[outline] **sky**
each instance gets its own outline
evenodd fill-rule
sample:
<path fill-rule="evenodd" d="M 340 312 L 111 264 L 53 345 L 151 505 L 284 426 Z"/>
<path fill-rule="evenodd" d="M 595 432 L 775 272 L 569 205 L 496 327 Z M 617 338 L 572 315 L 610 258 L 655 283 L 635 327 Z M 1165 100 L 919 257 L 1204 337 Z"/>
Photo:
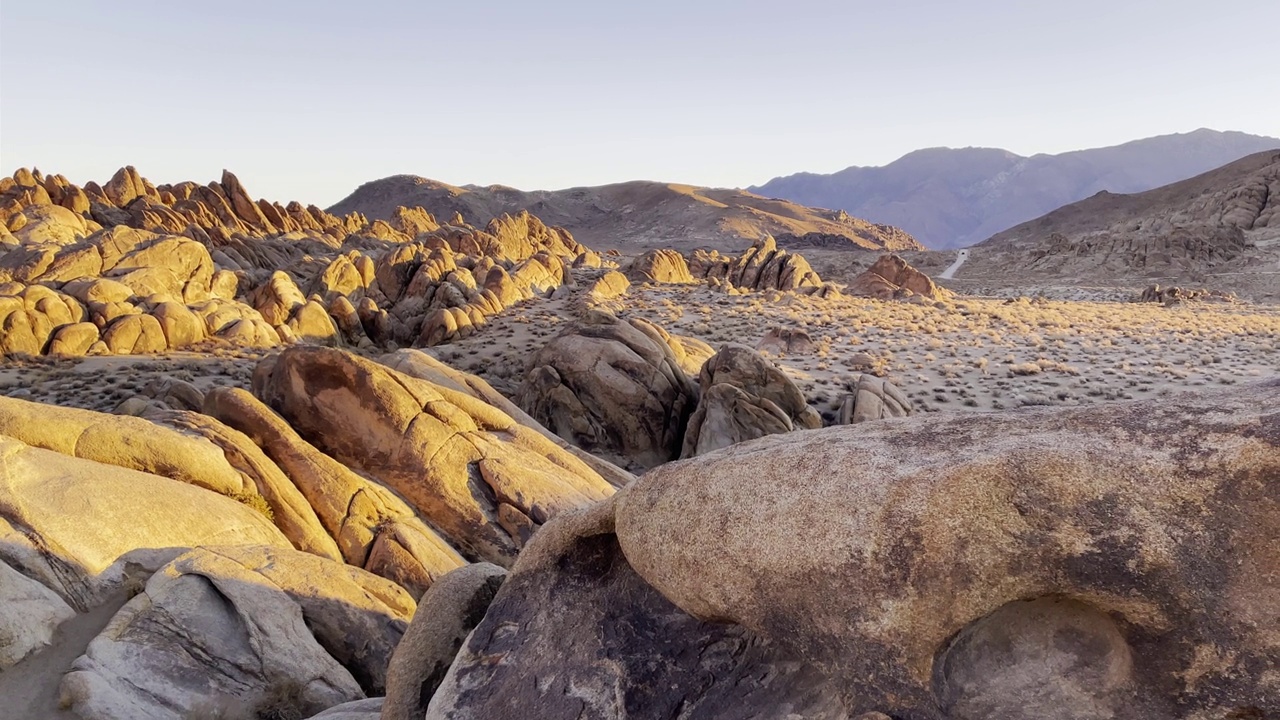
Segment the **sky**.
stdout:
<path fill-rule="evenodd" d="M 589 1 L 421 0 L 416 2 L 263 0 L 206 2 L 73 0 L 0 0 L 0 172 L 33 165 L 81 184 L 131 164 L 155 183 L 213 180 L 230 168 L 255 196 L 329 206 L 368 180 L 406 172 L 453 183 L 549 189 L 642 179 L 739 188 L 798 171 L 832 172 L 851 165 L 881 165 L 921 147 L 1002 147 L 1021 154 L 1068 151 L 1203 127 L 1280 136 L 1280 95 L 1270 30 L 1280 26 L 1280 1 L 1120 0 L 1049 3 L 988 0 Z"/>

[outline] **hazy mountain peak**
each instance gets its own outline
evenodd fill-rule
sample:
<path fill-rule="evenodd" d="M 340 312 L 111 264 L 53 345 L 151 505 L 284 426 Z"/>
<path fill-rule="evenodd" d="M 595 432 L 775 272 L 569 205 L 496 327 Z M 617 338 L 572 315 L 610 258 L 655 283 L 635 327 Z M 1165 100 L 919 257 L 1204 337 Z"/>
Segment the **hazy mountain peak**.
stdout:
<path fill-rule="evenodd" d="M 1193 131 L 1141 139 L 1114 146 L 1026 157 L 1000 148 L 929 148 L 913 151 L 882 167 L 853 166 L 832 174 L 801 173 L 774 179 L 750 191 L 809 205 L 841 209 L 874 222 L 899 226 L 930 247 L 943 248 L 969 246 L 1008 228 L 1104 190 L 1117 193 L 1140 192 L 1198 175 L 1257 152 L 1280 148 L 1280 139 L 1237 132 L 1200 128 Z"/>

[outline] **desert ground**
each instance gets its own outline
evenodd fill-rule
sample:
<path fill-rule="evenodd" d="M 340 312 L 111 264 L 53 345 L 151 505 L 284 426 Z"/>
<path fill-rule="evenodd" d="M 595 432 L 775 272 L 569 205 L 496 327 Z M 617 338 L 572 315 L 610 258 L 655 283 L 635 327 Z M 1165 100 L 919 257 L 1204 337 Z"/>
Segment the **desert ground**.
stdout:
<path fill-rule="evenodd" d="M 625 296 L 603 303 L 621 318 L 642 317 L 676 334 L 701 340 L 715 348 L 731 342 L 750 345 L 784 369 L 828 421 L 856 377 L 868 372 L 901 387 L 920 412 L 979 412 L 1031 406 L 1065 406 L 1166 396 L 1177 392 L 1245 383 L 1267 376 L 1280 366 L 1280 305 L 1214 301 L 1162 304 L 1132 302 L 1140 287 L 1065 287 L 979 288 L 992 294 L 957 294 L 949 300 L 912 302 L 851 297 L 824 298 L 780 292 L 729 294 L 701 285 L 632 284 Z M 212 345 L 205 350 L 150 355 L 10 360 L 0 372 L 3 395 L 110 412 L 131 398 L 154 396 L 170 378 L 193 383 L 201 392 L 220 384 L 247 388 L 254 364 L 270 351 Z M 440 360 L 485 379 L 504 395 L 513 396 L 524 377 L 529 358 L 557 333 L 577 321 L 585 288 L 604 271 L 579 272 L 575 290 L 559 299 L 529 299 L 490 320 L 482 332 L 427 350 Z M 790 351 L 764 341 L 774 328 L 803 331 L 812 342 Z M 848 260 L 849 273 L 865 269 L 863 262 Z M 942 262 L 927 257 L 925 266 Z"/>

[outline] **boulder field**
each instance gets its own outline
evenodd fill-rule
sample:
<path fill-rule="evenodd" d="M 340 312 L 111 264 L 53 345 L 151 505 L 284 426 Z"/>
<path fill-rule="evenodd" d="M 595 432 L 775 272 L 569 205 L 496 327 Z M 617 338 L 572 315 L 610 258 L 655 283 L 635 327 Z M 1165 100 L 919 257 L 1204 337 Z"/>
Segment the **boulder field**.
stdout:
<path fill-rule="evenodd" d="M 689 390 L 683 461 L 663 462 L 636 479 L 608 463 L 596 465 L 482 382 L 411 349 L 391 354 L 380 363 L 334 348 L 295 346 L 259 364 L 252 392 L 222 387 L 204 395 L 201 411 L 153 408 L 141 417 L 121 417 L 6 399 L 0 403 L 0 689 L 22 718 L 70 714 L 83 720 L 318 717 L 343 719 L 634 718 L 842 720 L 1027 720 L 1264 718 L 1280 711 L 1280 381 L 1113 405 L 969 415 L 900 415 L 895 392 L 876 378 L 859 382 L 854 412 L 873 406 L 854 424 L 823 428 L 776 369 L 746 346 L 727 345 L 707 361 Z M 602 318 L 607 332 L 649 341 L 669 374 L 684 373 L 663 335 L 621 320 Z M 741 393 L 744 409 L 720 404 L 720 392 Z"/>

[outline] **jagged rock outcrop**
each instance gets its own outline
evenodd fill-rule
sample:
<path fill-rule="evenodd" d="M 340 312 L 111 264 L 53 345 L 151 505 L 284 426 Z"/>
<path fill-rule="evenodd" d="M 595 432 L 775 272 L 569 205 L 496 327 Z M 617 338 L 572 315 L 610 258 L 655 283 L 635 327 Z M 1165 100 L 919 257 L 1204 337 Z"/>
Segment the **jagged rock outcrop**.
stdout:
<path fill-rule="evenodd" d="M 11 354 L 157 353 L 210 341 L 259 348 L 295 343 L 399 346 L 444 344 L 463 337 L 512 304 L 546 294 L 571 280 L 567 264 L 592 255 L 563 229 L 552 227 L 526 212 L 499 216 L 481 230 L 463 223 L 442 224 L 421 208 L 398 208 L 389 221 L 368 219 L 355 212 L 339 218 L 312 206 L 254 201 L 236 176 L 225 170 L 219 183 L 154 186 L 130 167 L 121 169 L 104 187 L 91 183 L 82 191 L 58 176 L 40 177 L 23 169 L 0 181 L 0 297 L 21 300 L 0 303 L 0 351 Z M 67 306 L 73 317 L 49 316 L 26 299 L 30 287 L 77 296 L 79 304 Z M 60 329 L 83 322 L 95 324 L 101 338 L 90 340 L 87 326 L 77 328 L 53 345 Z M 203 326 L 190 322 L 192 314 L 206 321 Z"/>
<path fill-rule="evenodd" d="M 1206 289 L 1189 289 L 1177 287 L 1163 287 L 1159 284 L 1153 284 L 1143 289 L 1135 299 L 1136 302 L 1146 302 L 1159 303 L 1168 306 L 1187 301 L 1204 301 L 1209 300 L 1227 302 L 1235 302 L 1237 299 L 1233 293 Z"/>
<path fill-rule="evenodd" d="M 691 417 L 682 444 L 681 457 L 686 458 L 704 454 L 734 444 L 766 435 L 822 427 L 821 415 L 808 405 L 799 387 L 778 367 L 747 346 L 731 343 L 724 346 L 703 365 L 699 377 L 700 390 L 698 404 Z"/>
<path fill-rule="evenodd" d="M 1280 710 L 1280 682 L 1273 669 L 1280 638 L 1279 556 L 1271 539 L 1280 529 L 1274 483 L 1280 468 L 1280 381 L 1249 388 L 1090 408 L 921 418 L 769 437 L 652 471 L 616 498 L 616 534 L 627 564 L 667 598 L 695 617 L 741 626 L 820 667 L 850 715 L 870 711 L 923 719 L 1128 717 L 1143 720 L 1269 715 Z M 500 697 L 515 687 L 488 684 L 485 691 Z M 507 586 L 519 586 L 519 567 Z"/>
<path fill-rule="evenodd" d="M 847 289 L 850 294 L 887 300 L 911 296 L 920 296 L 934 300 L 950 298 L 950 292 L 936 285 L 928 276 L 908 264 L 897 255 L 884 255 L 851 282 Z"/>
<path fill-rule="evenodd" d="M 596 311 L 555 337 L 532 357 L 530 367 L 515 401 L 539 423 L 580 448 L 628 466 L 647 468 L 677 458 L 687 419 L 696 401 L 696 389 L 685 373 L 671 346 L 641 321 L 624 321 L 610 314 Z"/>
<path fill-rule="evenodd" d="M 717 252 L 695 251 L 689 266 L 693 276 L 727 283 L 731 286 L 748 290 L 776 290 L 783 291 L 804 290 L 814 293 L 823 287 L 822 281 L 803 256 L 778 249 L 776 242 L 772 237 L 764 237 L 741 255 L 735 258 L 722 256 Z"/>
<path fill-rule="evenodd" d="M 611 495 L 614 488 L 573 455 L 484 402 L 466 394 L 398 373 L 384 366 L 338 350 L 298 346 L 262 363 L 254 374 L 254 393 L 284 418 L 306 440 L 341 463 L 366 474 L 400 493 L 466 557 L 484 559 L 507 567 L 535 529 L 556 513 Z"/>

